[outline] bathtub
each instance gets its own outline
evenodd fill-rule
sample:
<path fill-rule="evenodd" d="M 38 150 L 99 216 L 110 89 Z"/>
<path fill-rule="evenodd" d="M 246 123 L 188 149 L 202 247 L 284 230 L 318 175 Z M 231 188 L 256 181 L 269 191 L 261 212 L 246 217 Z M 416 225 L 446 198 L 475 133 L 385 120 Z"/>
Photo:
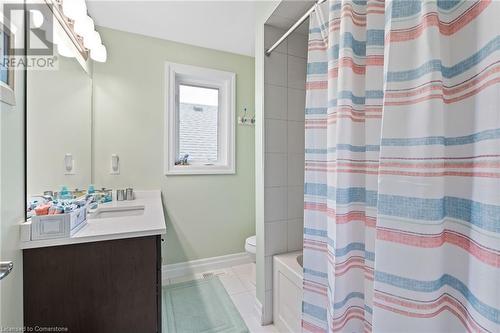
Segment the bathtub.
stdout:
<path fill-rule="evenodd" d="M 302 251 L 277 255 L 273 257 L 273 318 L 274 324 L 280 332 L 291 332 L 295 333 L 301 332 L 302 300 L 303 271 L 302 268 Z"/>

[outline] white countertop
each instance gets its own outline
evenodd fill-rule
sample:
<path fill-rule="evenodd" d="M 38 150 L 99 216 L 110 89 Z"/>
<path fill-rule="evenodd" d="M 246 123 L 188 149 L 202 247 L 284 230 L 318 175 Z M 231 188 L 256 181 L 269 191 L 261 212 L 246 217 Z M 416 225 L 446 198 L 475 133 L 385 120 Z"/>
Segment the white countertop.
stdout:
<path fill-rule="evenodd" d="M 88 218 L 86 225 L 72 236 L 68 238 L 63 238 L 29 241 L 20 241 L 20 248 L 25 249 L 54 246 L 119 239 L 157 235 L 164 234 L 166 230 L 164 215 L 161 197 L 161 191 L 157 190 L 151 191 L 135 191 L 135 200 L 127 201 L 118 201 L 114 200 L 110 203 L 100 204 L 98 208 L 112 208 L 141 206 L 145 207 L 143 215 L 114 217 L 104 218 Z"/>

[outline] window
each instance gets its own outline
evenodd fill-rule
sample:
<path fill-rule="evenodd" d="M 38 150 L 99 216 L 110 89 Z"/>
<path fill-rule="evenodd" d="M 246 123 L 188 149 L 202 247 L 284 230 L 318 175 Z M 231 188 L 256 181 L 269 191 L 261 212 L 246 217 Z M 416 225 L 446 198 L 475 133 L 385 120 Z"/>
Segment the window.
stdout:
<path fill-rule="evenodd" d="M 218 110 L 219 89 L 192 86 L 180 84 L 179 87 L 179 122 L 178 149 L 177 162 L 181 161 L 186 155 L 188 163 L 216 163 L 218 159 Z"/>
<path fill-rule="evenodd" d="M 0 101 L 6 103 L 10 105 L 16 105 L 14 87 L 14 69 L 7 66 L 11 56 L 13 56 L 13 50 L 15 47 L 15 37 L 6 24 L 2 24 L 0 21 L 0 56 L 2 60 L 0 66 Z"/>
<path fill-rule="evenodd" d="M 235 174 L 235 115 L 234 105 L 235 81 L 235 74 L 216 70 L 178 64 L 166 63 L 166 98 L 165 117 L 166 123 L 165 134 L 165 175 L 193 174 Z"/>

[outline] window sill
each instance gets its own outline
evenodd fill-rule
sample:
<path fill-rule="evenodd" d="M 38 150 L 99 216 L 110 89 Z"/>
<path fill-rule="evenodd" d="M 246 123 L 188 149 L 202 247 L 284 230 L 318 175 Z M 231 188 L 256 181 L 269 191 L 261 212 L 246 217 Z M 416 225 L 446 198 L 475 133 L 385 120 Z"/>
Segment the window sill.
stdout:
<path fill-rule="evenodd" d="M 227 174 L 227 175 L 236 173 L 234 167 L 217 165 L 175 165 L 173 166 L 169 166 L 165 173 L 166 176 L 173 175 L 216 175 Z"/>

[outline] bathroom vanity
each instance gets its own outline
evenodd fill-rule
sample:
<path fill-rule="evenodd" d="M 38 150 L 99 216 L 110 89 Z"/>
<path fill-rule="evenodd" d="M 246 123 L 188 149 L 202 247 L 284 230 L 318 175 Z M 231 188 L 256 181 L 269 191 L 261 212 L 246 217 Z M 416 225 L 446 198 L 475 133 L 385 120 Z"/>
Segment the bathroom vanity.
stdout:
<path fill-rule="evenodd" d="M 165 224 L 160 191 L 138 191 L 134 201 L 116 201 L 100 205 L 98 210 L 91 214 L 86 225 L 72 237 L 47 240 L 20 242 L 23 249 L 24 292 L 24 325 L 28 327 L 57 327 L 68 328 L 68 332 L 161 332 L 161 234 L 165 234 Z"/>
<path fill-rule="evenodd" d="M 100 185 L 126 183 L 127 177 L 120 177 L 119 157 L 114 150 L 121 151 L 112 139 L 106 146 L 109 152 L 95 151 L 93 132 L 95 126 L 92 70 L 94 65 L 80 37 L 75 35 L 59 7 L 60 2 L 46 1 L 47 6 L 36 4 L 36 9 L 51 19 L 40 27 L 47 37 L 53 37 L 55 66 L 52 70 L 26 70 L 25 160 L 26 164 L 26 221 L 20 225 L 20 247 L 23 252 L 23 314 L 25 331 L 100 333 L 152 333 L 161 331 L 161 236 L 166 230 L 160 191 L 136 191 L 133 201 L 115 201 L 99 205 L 98 209 L 87 216 L 85 225 L 86 202 L 69 208 L 67 213 L 61 202 L 46 215 L 45 210 L 30 222 L 38 203 L 45 204 L 54 198 L 71 199 L 80 198 L 87 192 L 94 179 L 100 179 Z M 95 155 L 108 157 L 112 167 L 108 169 L 92 162 Z M 20 271 L 21 262 L 14 265 Z M 28 26 L 25 34 L 30 35 Z"/>

